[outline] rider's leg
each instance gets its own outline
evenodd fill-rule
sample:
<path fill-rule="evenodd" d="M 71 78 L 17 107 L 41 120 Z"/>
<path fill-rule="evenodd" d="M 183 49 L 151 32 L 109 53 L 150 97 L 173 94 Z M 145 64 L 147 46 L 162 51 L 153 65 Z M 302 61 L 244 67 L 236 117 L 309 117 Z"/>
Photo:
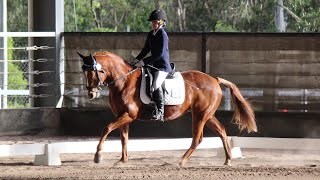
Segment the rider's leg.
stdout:
<path fill-rule="evenodd" d="M 155 114 L 154 112 L 153 114 L 153 120 L 157 120 L 164 121 L 163 119 L 164 113 L 164 97 L 162 87 L 161 87 L 157 89 L 153 92 L 153 98 L 155 102 L 156 106 Z"/>
<path fill-rule="evenodd" d="M 157 120 L 163 121 L 164 111 L 164 96 L 162 87 L 161 87 L 164 81 L 168 74 L 167 72 L 161 71 L 157 71 L 154 73 L 153 88 L 154 90 L 153 95 L 153 99 L 155 102 L 157 109 L 155 113 L 154 112 L 153 117 L 156 121 Z"/>

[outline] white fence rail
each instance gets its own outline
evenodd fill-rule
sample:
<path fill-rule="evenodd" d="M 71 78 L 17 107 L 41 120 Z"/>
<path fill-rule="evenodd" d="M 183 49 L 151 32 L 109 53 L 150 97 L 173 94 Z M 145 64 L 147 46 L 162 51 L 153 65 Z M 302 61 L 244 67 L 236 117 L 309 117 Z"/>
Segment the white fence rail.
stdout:
<path fill-rule="evenodd" d="M 60 154 L 71 153 L 95 153 L 98 141 L 87 141 L 85 142 L 60 142 L 45 144 L 24 144 L 0 145 L 0 157 L 18 156 L 25 155 L 35 155 L 34 165 L 61 165 Z M 232 150 L 232 157 L 237 158 L 242 157 L 241 148 L 267 149 L 288 150 L 293 150 L 306 151 L 310 150 L 315 151 L 320 151 L 320 139 L 290 138 L 272 138 L 250 137 L 229 137 L 230 143 Z M 191 138 L 182 138 L 180 139 L 164 139 L 130 140 L 128 142 L 128 151 L 150 151 L 173 150 L 181 150 L 188 149 L 192 140 Z M 223 155 L 222 150 L 223 146 L 219 137 L 206 137 L 202 142 L 197 149 L 211 149 L 211 148 L 220 150 L 217 155 Z M 121 144 L 120 140 L 107 140 L 105 143 L 103 152 L 121 152 Z"/>

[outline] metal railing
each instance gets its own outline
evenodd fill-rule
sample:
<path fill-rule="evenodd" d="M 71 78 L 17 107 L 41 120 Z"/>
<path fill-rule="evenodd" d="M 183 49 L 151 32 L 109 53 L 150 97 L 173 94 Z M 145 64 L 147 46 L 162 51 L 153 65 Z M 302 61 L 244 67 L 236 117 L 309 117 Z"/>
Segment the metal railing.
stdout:
<path fill-rule="evenodd" d="M 24 37 L 28 38 L 28 44 L 30 44 L 29 39 L 33 37 L 56 37 L 54 32 L 45 33 L 39 32 L 40 33 L 32 32 L 0 32 L 0 38 L 2 35 L 3 43 L 3 47 L 0 47 L 0 50 L 2 57 L 0 60 L 0 109 L 13 108 L 25 108 L 32 107 L 33 101 L 36 98 L 43 98 L 53 96 L 53 94 L 49 94 L 43 93 L 39 94 L 35 94 L 33 89 L 36 88 L 43 87 L 54 86 L 54 84 L 50 82 L 33 82 L 34 76 L 51 73 L 55 73 L 55 71 L 50 69 L 48 70 L 34 69 L 34 63 L 46 63 L 54 61 L 52 58 L 44 57 L 34 59 L 31 51 L 44 51 L 49 50 L 55 48 L 50 46 L 44 45 L 36 45 L 20 47 L 8 47 L 8 38 L 17 37 Z M 8 57 L 9 51 L 25 51 L 28 57 L 21 57 L 21 59 L 8 59 L 11 57 Z"/>

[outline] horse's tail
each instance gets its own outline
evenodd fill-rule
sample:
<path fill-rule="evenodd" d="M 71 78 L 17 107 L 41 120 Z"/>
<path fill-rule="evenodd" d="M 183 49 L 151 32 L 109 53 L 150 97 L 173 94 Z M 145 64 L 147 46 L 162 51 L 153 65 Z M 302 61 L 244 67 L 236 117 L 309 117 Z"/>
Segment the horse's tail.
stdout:
<path fill-rule="evenodd" d="M 254 112 L 249 102 L 247 102 L 240 92 L 240 91 L 236 85 L 231 82 L 224 79 L 218 77 L 217 80 L 219 84 L 223 84 L 229 87 L 230 91 L 230 92 L 234 106 L 234 111 L 233 120 L 237 125 L 238 123 L 239 128 L 241 131 L 245 129 L 249 132 L 253 131 L 257 133 L 257 127 L 256 125 Z"/>

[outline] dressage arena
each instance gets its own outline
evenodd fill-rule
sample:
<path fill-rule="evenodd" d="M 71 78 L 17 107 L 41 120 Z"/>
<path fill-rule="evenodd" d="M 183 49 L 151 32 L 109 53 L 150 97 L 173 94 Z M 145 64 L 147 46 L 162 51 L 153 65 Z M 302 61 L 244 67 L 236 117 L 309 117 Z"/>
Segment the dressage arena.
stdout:
<path fill-rule="evenodd" d="M 193 179 L 234 179 L 239 180 L 262 179 L 285 180 L 300 179 L 320 179 L 320 149 L 319 136 L 319 99 L 318 60 L 320 56 L 319 45 L 319 34 L 250 34 L 241 33 L 229 34 L 186 33 L 182 34 L 174 33 L 170 34 L 171 42 L 170 54 L 180 72 L 189 69 L 199 70 L 213 76 L 226 77 L 238 85 L 243 93 L 259 110 L 256 115 L 259 130 L 258 134 L 244 134 L 250 136 L 258 135 L 263 137 L 231 138 L 234 158 L 229 166 L 223 166 L 225 160 L 221 152 L 221 142 L 215 138 L 206 137 L 184 167 L 179 166 L 180 159 L 191 144 L 191 139 L 129 139 L 129 161 L 125 164 L 117 163 L 121 156 L 119 139 L 107 139 L 103 153 L 104 158 L 100 164 L 94 164 L 93 159 L 99 137 L 84 136 L 90 134 L 99 134 L 103 126 L 112 120 L 106 90 L 102 90 L 102 98 L 92 102 L 88 98 L 80 62 L 76 51 L 87 54 L 104 49 L 112 51 L 129 60 L 143 45 L 145 34 L 141 33 L 64 33 L 65 45 L 63 46 L 65 53 L 59 64 L 38 63 L 41 79 L 46 79 L 40 85 L 60 84 L 61 94 L 57 94 L 59 101 L 56 105 L 55 88 L 44 88 L 38 91 L 40 97 L 34 101 L 40 108 L 20 110 L 11 109 L 1 112 L 0 132 L 4 134 L 24 134 L 23 136 L 0 136 L 0 179 Z M 185 120 L 170 122 L 171 127 L 165 123 L 158 127 L 136 123 L 130 132 L 130 137 L 140 137 L 136 134 L 150 135 L 160 137 L 164 134 L 168 137 L 186 136 L 191 132 L 190 117 L 186 116 Z M 234 130 L 231 121 L 232 113 L 230 94 L 224 90 L 224 101 L 221 106 L 223 111 L 218 112 L 217 117 L 228 130 L 229 135 L 243 135 Z M 48 71 L 47 67 L 58 67 L 61 76 L 58 83 Z M 86 137 L 74 136 L 50 136 L 41 134 L 57 134 L 60 130 L 69 135 L 80 135 Z M 53 56 L 45 57 L 52 60 L 56 51 L 52 49 Z M 108 107 L 103 111 L 95 109 Z M 34 137 L 26 134 L 40 134 Z"/>
<path fill-rule="evenodd" d="M 223 98 L 216 116 L 225 127 L 232 147 L 233 158 L 230 166 L 223 166 L 225 160 L 220 139 L 205 131 L 203 141 L 183 167 L 177 165 L 191 143 L 191 128 L 192 122 L 189 114 L 179 120 L 159 125 L 155 123 L 135 122 L 130 125 L 130 133 L 128 145 L 129 160 L 126 164 L 117 163 L 121 156 L 121 144 L 119 138 L 111 134 L 105 144 L 102 163 L 95 164 L 93 160 L 100 133 L 104 126 L 114 119 L 110 107 L 107 88 L 102 89 L 101 98 L 94 101 L 89 100 L 87 92 L 87 80 L 83 75 L 82 62 L 76 52 L 88 55 L 100 51 L 109 51 L 118 55 L 128 62 L 138 55 L 144 45 L 147 32 L 63 32 L 63 2 L 51 1 L 31 1 L 28 5 L 28 26 L 34 23 L 31 32 L 13 32 L 4 25 L 0 36 L 3 41 L 1 55 L 0 81 L 0 179 L 191 179 L 234 179 L 238 180 L 263 179 L 281 180 L 308 179 L 320 179 L 320 123 L 319 118 L 320 86 L 319 82 L 320 33 L 278 33 L 168 32 L 170 39 L 170 60 L 175 63 L 176 71 L 197 70 L 214 77 L 220 77 L 231 81 L 239 87 L 243 95 L 254 106 L 258 129 L 257 133 L 238 132 L 238 127 L 231 122 L 233 111 L 231 92 L 223 87 Z M 8 83 L 6 79 L 17 72 L 5 71 L 5 63 L 12 59 L 11 63 L 17 63 L 24 77 L 29 80 L 28 84 Z M 21 109 L 6 109 L 8 102 L 30 104 Z M 17 43 L 7 43 L 7 38 L 19 38 L 25 39 L 18 44 L 25 47 L 10 47 Z M 6 24 L 7 3 L 1 3 L 3 11 L 3 23 Z M 17 58 L 11 53 L 17 51 L 25 57 Z M 20 88 L 12 90 L 11 86 Z"/>
<path fill-rule="evenodd" d="M 289 138 L 285 139 L 277 138 L 243 138 L 231 137 L 231 144 L 233 144 L 233 155 L 237 157 L 232 160 L 232 166 L 223 166 L 224 158 L 221 154 L 219 139 L 214 137 L 204 138 L 203 142 L 191 157 L 187 164 L 183 167 L 178 166 L 179 161 L 191 139 L 131 139 L 128 146 L 129 154 L 129 161 L 125 164 L 120 164 L 116 162 L 121 158 L 120 147 L 120 141 L 116 139 L 107 140 L 103 161 L 99 164 L 93 163 L 93 157 L 97 141 L 100 137 L 40 136 L 2 136 L 0 139 L 0 178 L 3 179 L 247 179 L 318 179 L 320 175 L 320 141 L 317 139 L 299 139 Z M 40 145 L 43 144 L 59 145 L 60 149 L 55 151 L 64 152 L 60 154 L 61 165 L 36 165 L 35 155 L 25 155 L 28 153 L 33 154 L 37 154 L 37 148 L 30 151 L 28 145 Z M 91 153 L 71 153 L 74 152 L 84 152 L 86 151 Z M 236 148 L 235 146 L 247 146 L 248 148 L 240 147 Z"/>

